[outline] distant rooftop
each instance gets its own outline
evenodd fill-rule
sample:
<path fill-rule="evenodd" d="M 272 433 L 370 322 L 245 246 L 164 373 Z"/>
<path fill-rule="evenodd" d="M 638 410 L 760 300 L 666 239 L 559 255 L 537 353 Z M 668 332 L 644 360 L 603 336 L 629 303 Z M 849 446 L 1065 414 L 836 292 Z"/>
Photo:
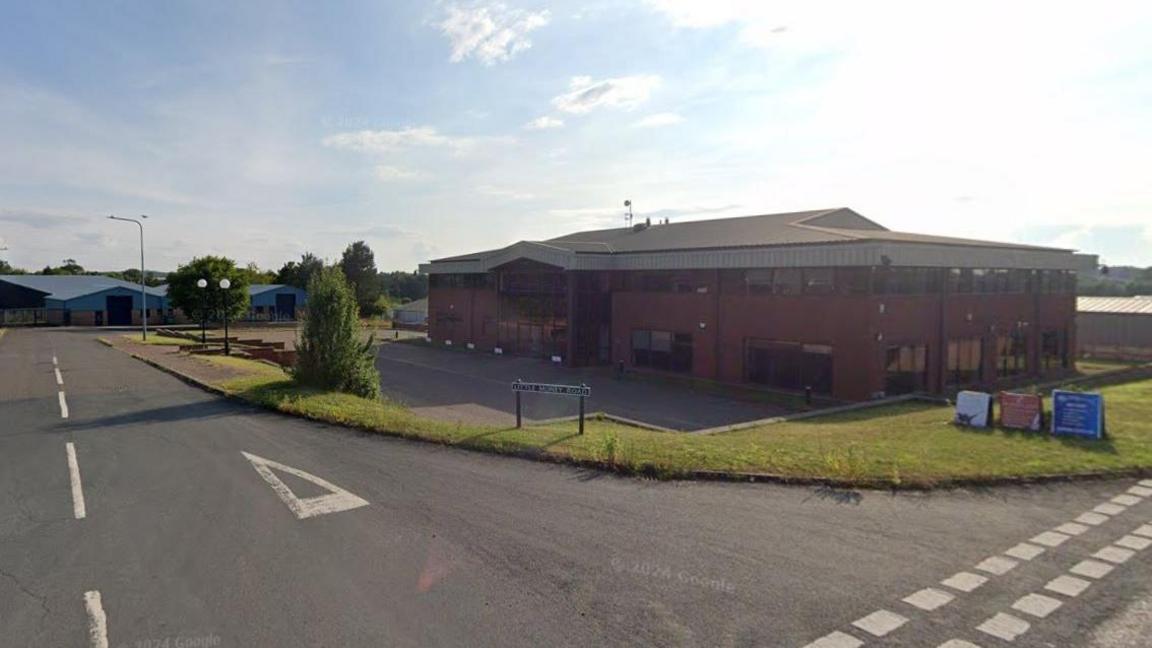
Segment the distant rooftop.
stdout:
<path fill-rule="evenodd" d="M 1087 297 L 1083 296 L 1077 298 L 1077 312 L 1084 312 L 1152 315 L 1152 296 L 1118 297 Z"/>
<path fill-rule="evenodd" d="M 92 275 L 0 275 L 0 280 L 16 285 L 46 293 L 49 299 L 67 300 L 116 288 L 124 288 L 140 291 L 140 284 L 104 276 Z M 146 287 L 145 292 L 151 296 L 166 297 L 166 290 L 155 287 Z"/>

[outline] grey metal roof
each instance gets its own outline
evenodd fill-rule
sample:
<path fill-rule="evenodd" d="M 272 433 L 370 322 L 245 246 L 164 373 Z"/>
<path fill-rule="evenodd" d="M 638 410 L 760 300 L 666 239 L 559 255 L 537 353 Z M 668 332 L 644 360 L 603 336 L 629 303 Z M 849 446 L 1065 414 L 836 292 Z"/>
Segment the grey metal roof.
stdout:
<path fill-rule="evenodd" d="M 1069 252 L 1065 250 L 1014 243 L 996 242 L 891 231 L 848 208 L 830 209 L 739 217 L 688 221 L 631 228 L 616 228 L 579 232 L 539 242 L 536 244 L 576 254 L 616 254 L 807 245 L 870 242 L 905 243 L 1020 250 Z M 502 250 L 490 250 L 434 260 L 430 263 L 477 260 L 496 254 Z"/>
<path fill-rule="evenodd" d="M 1152 315 L 1152 296 L 1120 297 L 1081 297 L 1077 298 L 1077 312 L 1114 313 Z"/>
<path fill-rule="evenodd" d="M 254 296 L 266 292 L 283 288 L 295 289 L 295 287 L 284 284 L 250 284 L 248 287 L 249 296 Z"/>
<path fill-rule="evenodd" d="M 46 293 L 50 299 L 66 301 L 79 297 L 118 288 L 125 288 L 136 291 L 140 290 L 140 284 L 98 275 L 0 275 L 0 280 L 10 283 Z M 145 292 L 151 296 L 166 297 L 166 291 L 153 287 L 146 287 Z"/>

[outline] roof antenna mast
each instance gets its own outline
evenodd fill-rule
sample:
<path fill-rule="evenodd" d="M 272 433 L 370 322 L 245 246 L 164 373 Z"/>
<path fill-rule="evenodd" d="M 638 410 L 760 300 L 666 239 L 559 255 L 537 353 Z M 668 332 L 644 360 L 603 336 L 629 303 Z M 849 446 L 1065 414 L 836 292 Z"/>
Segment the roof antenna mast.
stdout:
<path fill-rule="evenodd" d="M 627 209 L 625 216 L 627 227 L 631 227 L 633 221 L 632 204 L 631 200 L 627 199 L 624 201 L 624 205 Z"/>

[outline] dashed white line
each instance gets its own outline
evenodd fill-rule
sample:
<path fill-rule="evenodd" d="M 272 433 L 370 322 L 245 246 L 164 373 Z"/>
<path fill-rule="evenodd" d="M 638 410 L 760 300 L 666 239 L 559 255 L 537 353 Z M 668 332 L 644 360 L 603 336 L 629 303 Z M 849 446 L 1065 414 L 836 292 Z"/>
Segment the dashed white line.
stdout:
<path fill-rule="evenodd" d="M 1027 632 L 1030 627 L 1029 623 L 1012 615 L 1004 613 L 999 613 L 992 617 L 976 628 L 985 633 L 1006 641 L 1012 641 L 1019 636 Z"/>
<path fill-rule="evenodd" d="M 878 637 L 882 637 L 897 629 L 909 621 L 907 617 L 885 610 L 879 610 L 867 616 L 853 622 L 852 625 L 873 635 Z"/>
<path fill-rule="evenodd" d="M 1125 511 L 1127 507 L 1112 503 L 1105 503 L 1094 507 L 1093 511 L 1107 515 L 1117 515 Z"/>
<path fill-rule="evenodd" d="M 926 588 L 915 593 L 903 599 L 904 602 L 925 611 L 931 611 L 949 603 L 954 600 L 954 596 L 943 591 L 932 588 Z"/>
<path fill-rule="evenodd" d="M 71 490 L 73 501 L 74 515 L 75 519 L 84 519 L 86 516 L 86 510 L 77 458 L 73 442 L 66 443 L 66 452 L 70 476 Z"/>
<path fill-rule="evenodd" d="M 64 391 L 58 391 L 58 400 L 61 414 L 61 418 L 65 419 L 69 418 L 69 411 Z"/>
<path fill-rule="evenodd" d="M 1130 494 L 1135 495 L 1141 497 L 1145 497 L 1152 496 L 1152 488 L 1141 486 L 1134 486 L 1130 488 L 1126 491 Z"/>
<path fill-rule="evenodd" d="M 1131 506 L 1139 503 L 1143 501 L 1140 497 L 1128 494 L 1123 494 L 1112 498 L 1110 501 L 1116 504 L 1126 506 Z"/>
<path fill-rule="evenodd" d="M 947 579 L 941 581 L 942 584 L 962 592 L 971 592 L 987 582 L 988 578 L 967 572 L 960 572 Z"/>
<path fill-rule="evenodd" d="M 1117 564 L 1122 564 L 1136 554 L 1133 550 L 1110 546 L 1096 552 L 1093 557 Z"/>
<path fill-rule="evenodd" d="M 106 615 L 102 605 L 100 591 L 88 591 L 84 596 L 86 609 L 88 616 L 90 645 L 94 648 L 108 648 Z"/>
<path fill-rule="evenodd" d="M 1006 555 L 1023 560 L 1031 560 L 1045 551 L 1045 548 L 1026 543 L 1021 543 L 1004 552 Z"/>
<path fill-rule="evenodd" d="M 1152 524 L 1147 524 L 1140 527 L 1133 531 L 1134 534 L 1141 535 L 1152 538 Z"/>
<path fill-rule="evenodd" d="M 1140 551 L 1152 546 L 1152 539 L 1133 535 L 1128 535 L 1113 543 L 1117 546 Z"/>
<path fill-rule="evenodd" d="M 804 648 L 858 648 L 864 645 L 864 642 L 851 635 L 837 631 L 831 633 L 804 646 Z"/>
<path fill-rule="evenodd" d="M 1052 531 L 1046 531 L 1032 538 L 1030 541 L 1039 544 L 1049 547 L 1056 547 L 1062 544 L 1069 539 L 1070 536 Z"/>
<path fill-rule="evenodd" d="M 1022 597 L 1013 604 L 1012 608 L 1038 618 L 1044 618 L 1063 605 L 1061 601 L 1045 595 L 1032 593 Z"/>
<path fill-rule="evenodd" d="M 1077 536 L 1082 534 L 1089 530 L 1089 527 L 1084 525 L 1073 522 L 1069 522 L 1061 525 L 1055 528 L 1055 531 L 1072 536 Z"/>
<path fill-rule="evenodd" d="M 1109 520 L 1109 516 L 1094 512 L 1087 512 L 1076 518 L 1076 521 L 1084 524 L 1093 525 L 1098 525 Z"/>
<path fill-rule="evenodd" d="M 968 641 L 956 639 L 952 639 L 939 646 L 938 648 L 980 648 L 979 646 Z"/>
<path fill-rule="evenodd" d="M 59 368 L 54 368 L 55 377 L 56 381 L 59 386 L 63 386 L 63 379 Z"/>
<path fill-rule="evenodd" d="M 1017 561 L 999 556 L 993 556 L 976 565 L 976 569 L 996 575 L 1002 575 L 1013 569 L 1019 564 Z"/>
<path fill-rule="evenodd" d="M 1150 480 L 1143 480 L 1138 484 L 1145 487 L 1152 488 L 1152 479 L 1148 479 Z"/>
<path fill-rule="evenodd" d="M 1091 583 L 1085 580 L 1065 575 L 1063 575 L 1054 579 L 1045 585 L 1045 589 L 1070 597 L 1076 597 L 1086 589 Z"/>
<path fill-rule="evenodd" d="M 58 366 L 58 360 L 56 356 L 54 355 L 53 354 L 52 361 L 54 366 Z"/>
<path fill-rule="evenodd" d="M 1070 573 L 1095 579 L 1101 578 L 1113 571 L 1114 566 L 1103 562 L 1092 560 L 1085 560 L 1070 568 Z"/>

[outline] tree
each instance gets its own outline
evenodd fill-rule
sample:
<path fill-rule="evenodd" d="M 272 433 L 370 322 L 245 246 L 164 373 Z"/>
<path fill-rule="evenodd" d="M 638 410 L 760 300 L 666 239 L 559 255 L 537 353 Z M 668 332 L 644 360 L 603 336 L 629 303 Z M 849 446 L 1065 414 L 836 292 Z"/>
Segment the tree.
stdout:
<path fill-rule="evenodd" d="M 381 290 L 374 258 L 374 254 L 369 246 L 363 241 L 356 241 L 345 249 L 339 266 L 350 283 L 351 282 L 360 313 L 366 316 L 371 314 Z"/>
<path fill-rule="evenodd" d="M 85 274 L 84 268 L 77 263 L 74 259 L 65 259 L 63 265 L 54 268 L 50 266 L 46 266 L 39 274 L 44 275 L 81 275 Z"/>
<path fill-rule="evenodd" d="M 250 262 L 246 267 L 241 270 L 247 277 L 249 285 L 260 284 L 272 284 L 277 283 L 277 277 L 276 273 L 270 270 L 261 270 L 255 262 Z"/>
<path fill-rule="evenodd" d="M 372 399 L 379 398 L 379 374 L 375 366 L 374 337 L 370 336 L 362 341 L 358 306 L 351 285 L 340 269 L 333 267 L 315 273 L 308 285 L 308 303 L 302 331 L 297 346 L 297 362 L 292 376 L 299 384 L 324 389 L 333 389 Z"/>
<path fill-rule="evenodd" d="M 302 254 L 300 262 L 290 261 L 284 264 L 277 274 L 275 283 L 289 285 L 302 289 L 306 289 L 312 276 L 324 267 L 323 261 L 309 252 Z"/>
<path fill-rule="evenodd" d="M 227 278 L 231 283 L 227 297 L 229 319 L 241 319 L 249 312 L 248 277 L 246 270 L 238 268 L 231 259 L 214 256 L 205 256 L 194 259 L 168 275 L 168 294 L 173 307 L 181 309 L 191 320 L 212 319 L 222 319 L 226 292 L 219 288 L 219 280 Z M 207 279 L 208 287 L 202 289 L 197 286 L 198 279 Z"/>
<path fill-rule="evenodd" d="M 13 267 L 10 263 L 4 260 L 0 260 L 0 274 L 13 275 L 18 275 L 25 274 L 25 271 L 21 269 Z"/>
<path fill-rule="evenodd" d="M 402 303 L 427 297 L 428 287 L 427 276 L 417 271 L 415 272 L 394 271 L 380 274 L 383 289 L 392 297 L 394 301 Z"/>

